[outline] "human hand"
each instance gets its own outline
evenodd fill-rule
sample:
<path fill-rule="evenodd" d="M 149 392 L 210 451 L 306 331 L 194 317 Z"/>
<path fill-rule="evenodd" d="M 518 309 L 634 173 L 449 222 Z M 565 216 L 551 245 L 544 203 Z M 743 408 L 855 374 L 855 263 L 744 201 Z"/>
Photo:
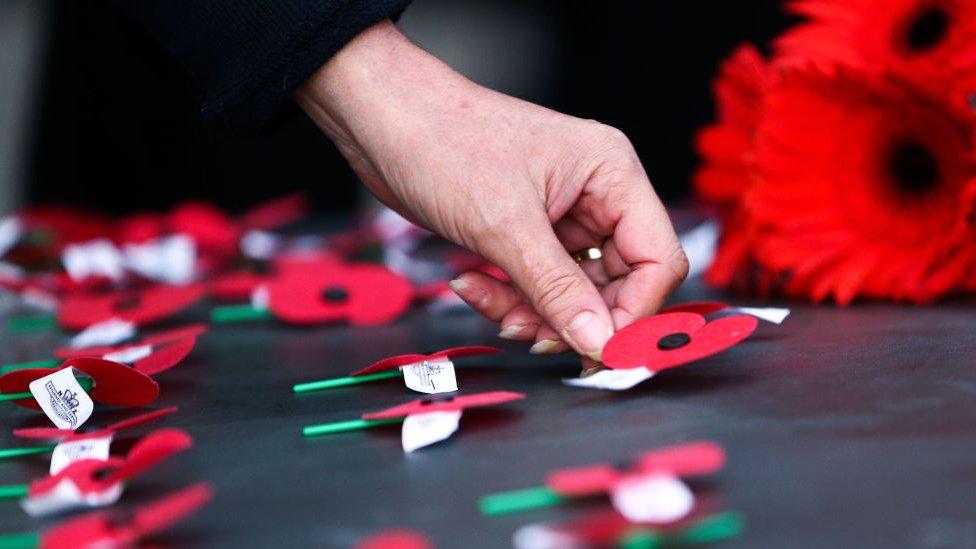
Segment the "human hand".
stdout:
<path fill-rule="evenodd" d="M 305 83 L 296 95 L 296 101 L 335 142 L 369 190 L 384 203 L 414 222 L 480 254 L 511 276 L 511 284 L 478 272 L 468 272 L 450 284 L 466 303 L 502 326 L 501 337 L 535 342 L 532 352 L 559 352 L 571 348 L 596 361 L 614 331 L 657 311 L 687 274 L 687 261 L 668 218 L 627 138 L 619 131 L 602 124 L 565 115 L 477 86 L 414 45 L 387 21 L 360 34 Z M 602 248 L 603 259 L 576 264 L 570 253 L 592 247 Z"/>

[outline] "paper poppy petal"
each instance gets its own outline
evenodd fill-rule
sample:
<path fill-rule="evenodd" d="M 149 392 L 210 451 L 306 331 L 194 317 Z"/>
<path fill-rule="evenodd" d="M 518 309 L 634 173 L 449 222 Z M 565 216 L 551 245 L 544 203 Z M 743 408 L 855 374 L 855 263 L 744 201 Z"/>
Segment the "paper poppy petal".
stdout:
<path fill-rule="evenodd" d="M 71 437 L 75 432 L 69 429 L 62 429 L 42 427 L 40 428 L 22 428 L 13 430 L 13 435 L 20 438 L 35 439 L 43 439 L 52 440 L 65 439 Z"/>
<path fill-rule="evenodd" d="M 706 357 L 731 347 L 748 337 L 755 329 L 758 322 L 755 317 L 743 315 L 730 316 L 706 323 L 705 319 L 699 314 L 678 312 L 652 316 L 634 323 L 616 333 L 606 345 L 603 352 L 603 361 L 609 368 L 633 368 L 643 366 L 655 372 L 674 367 Z M 675 333 L 686 334 L 691 340 L 683 346 L 668 350 L 659 349 L 658 342 L 664 337 Z"/>
<path fill-rule="evenodd" d="M 726 460 L 725 450 L 719 444 L 709 441 L 698 441 L 669 447 L 641 454 L 637 460 L 637 468 L 643 473 L 662 471 L 678 477 L 698 476 L 712 473 L 724 467 Z"/>
<path fill-rule="evenodd" d="M 270 312 L 285 322 L 296 324 L 313 324 L 344 320 L 356 325 L 377 325 L 393 321 L 406 311 L 412 301 L 413 287 L 408 280 L 380 266 L 361 264 L 328 269 L 312 272 L 304 271 L 300 277 L 294 274 L 277 278 L 267 285 Z M 345 293 L 345 300 L 329 303 L 322 295 L 331 288 Z"/>
<path fill-rule="evenodd" d="M 105 431 L 117 432 L 123 430 L 139 426 L 176 412 L 179 408 L 175 406 L 171 406 L 137 415 L 111 424 L 102 429 Z"/>
<path fill-rule="evenodd" d="M 62 549 L 66 547 L 85 547 L 96 546 L 115 547 L 123 545 L 120 535 L 116 530 L 107 513 L 103 512 L 87 513 L 77 518 L 69 519 L 49 529 L 43 533 L 40 539 L 39 549 Z"/>
<path fill-rule="evenodd" d="M 707 316 L 713 313 L 727 309 L 730 306 L 722 302 L 712 301 L 693 301 L 677 304 L 666 308 L 660 311 L 660 314 L 679 312 L 695 313 L 703 316 Z"/>
<path fill-rule="evenodd" d="M 409 530 L 398 529 L 396 530 L 391 530 L 371 535 L 355 544 L 355 549 L 433 549 L 434 545 L 424 536 L 416 532 Z"/>
<path fill-rule="evenodd" d="M 149 468 L 175 454 L 190 448 L 193 444 L 192 438 L 185 432 L 179 429 L 160 429 L 142 438 L 131 448 L 122 464 L 101 480 L 107 486 L 130 479 Z"/>
<path fill-rule="evenodd" d="M 505 391 L 495 391 L 466 395 L 460 395 L 449 398 L 425 400 L 421 399 L 415 400 L 380 411 L 363 414 L 362 419 L 388 419 L 408 416 L 414 414 L 441 411 L 457 411 L 475 407 L 491 406 L 517 400 L 524 399 L 525 395 L 521 393 Z"/>
<path fill-rule="evenodd" d="M 121 292 L 100 296 L 69 296 L 64 299 L 58 313 L 58 321 L 61 326 L 70 329 L 83 329 L 93 324 L 114 318 L 120 318 L 140 325 L 158 321 L 175 314 L 190 306 L 203 297 L 204 289 L 201 285 L 171 286 L 159 285 L 141 292 Z"/>
<path fill-rule="evenodd" d="M 419 354 L 408 354 L 389 357 L 376 362 L 365 368 L 349 374 L 352 376 L 360 376 L 398 368 L 405 365 L 418 363 L 427 360 L 433 360 L 446 357 L 460 357 L 500 353 L 503 351 L 497 347 L 485 346 L 465 346 L 446 349 L 427 355 Z"/>
<path fill-rule="evenodd" d="M 145 537 L 162 530 L 170 526 L 192 514 L 212 499 L 213 495 L 213 488 L 208 483 L 198 483 L 166 496 L 136 510 L 131 525 L 137 538 Z"/>
<path fill-rule="evenodd" d="M 191 336 L 156 349 L 149 355 L 137 361 L 132 365 L 134 369 L 147 375 L 152 376 L 167 370 L 175 366 L 183 360 L 191 352 L 195 345 L 196 339 Z"/>
<path fill-rule="evenodd" d="M 580 497 L 607 492 L 622 475 L 614 466 L 604 464 L 554 471 L 546 478 L 546 486 L 555 493 L 568 497 Z"/>

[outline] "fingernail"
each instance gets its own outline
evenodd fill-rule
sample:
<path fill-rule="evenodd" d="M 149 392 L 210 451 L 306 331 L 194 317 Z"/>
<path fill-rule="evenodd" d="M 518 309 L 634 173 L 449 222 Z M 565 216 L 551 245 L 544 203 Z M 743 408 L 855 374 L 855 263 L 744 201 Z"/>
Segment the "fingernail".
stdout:
<path fill-rule="evenodd" d="M 544 339 L 537 342 L 530 347 L 529 352 L 532 354 L 551 354 L 561 352 L 560 346 L 562 342 L 558 340 L 548 339 Z"/>
<path fill-rule="evenodd" d="M 612 329 L 606 324 L 592 311 L 582 311 L 574 317 L 564 332 L 567 340 L 575 343 L 575 347 L 581 350 L 584 355 L 596 361 L 600 361 L 603 347 L 612 335 Z"/>
<path fill-rule="evenodd" d="M 504 328 L 499 332 L 498 337 L 505 339 L 513 339 L 524 331 L 529 326 L 522 324 L 514 324 Z"/>
<path fill-rule="evenodd" d="M 480 287 L 471 284 L 465 280 L 460 278 L 452 280 L 448 283 L 450 288 L 466 302 L 470 304 L 475 305 L 482 303 L 487 297 L 487 292 Z"/>

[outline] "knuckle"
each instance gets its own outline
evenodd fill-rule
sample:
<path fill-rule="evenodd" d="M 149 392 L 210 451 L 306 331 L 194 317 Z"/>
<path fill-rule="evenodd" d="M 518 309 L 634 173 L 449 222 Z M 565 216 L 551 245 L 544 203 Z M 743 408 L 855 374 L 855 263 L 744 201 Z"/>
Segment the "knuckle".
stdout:
<path fill-rule="evenodd" d="M 540 310 L 551 317 L 560 318 L 578 301 L 573 296 L 579 295 L 583 289 L 583 282 L 578 276 L 565 270 L 555 269 L 542 273 L 537 279 L 535 293 L 535 300 Z"/>

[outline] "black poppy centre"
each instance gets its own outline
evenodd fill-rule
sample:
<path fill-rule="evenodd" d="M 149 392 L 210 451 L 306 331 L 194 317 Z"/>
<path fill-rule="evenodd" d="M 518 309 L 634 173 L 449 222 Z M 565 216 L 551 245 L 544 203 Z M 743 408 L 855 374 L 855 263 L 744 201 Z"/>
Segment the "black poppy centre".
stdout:
<path fill-rule="evenodd" d="M 665 336 L 659 339 L 657 343 L 658 349 L 666 351 L 673 350 L 686 346 L 691 342 L 691 337 L 689 334 L 682 332 L 677 332 Z"/>

